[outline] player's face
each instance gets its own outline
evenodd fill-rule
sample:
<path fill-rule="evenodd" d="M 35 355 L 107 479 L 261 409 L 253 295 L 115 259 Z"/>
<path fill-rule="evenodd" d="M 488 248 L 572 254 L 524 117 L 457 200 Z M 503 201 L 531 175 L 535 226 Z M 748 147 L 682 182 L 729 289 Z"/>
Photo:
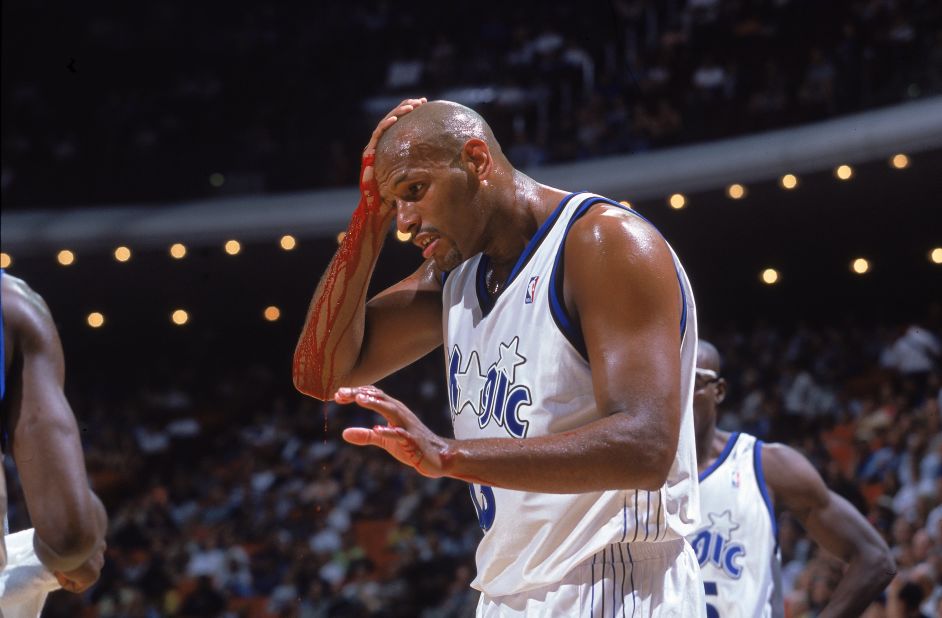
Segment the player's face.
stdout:
<path fill-rule="evenodd" d="M 434 259 L 438 268 L 445 271 L 453 269 L 466 259 L 480 251 L 478 243 L 482 229 L 483 217 L 476 199 L 479 184 L 476 178 L 459 164 L 452 165 L 448 162 L 414 155 L 397 157 L 391 161 L 377 161 L 377 179 L 383 201 L 396 209 L 397 228 L 402 233 L 411 234 L 413 243 L 422 251 L 423 258 Z"/>
<path fill-rule="evenodd" d="M 702 429 L 707 424 L 716 422 L 716 407 L 722 400 L 725 393 L 725 382 L 714 370 L 697 367 L 695 375 L 694 388 L 694 399 L 693 404 L 695 416 L 695 424 L 698 431 Z"/>

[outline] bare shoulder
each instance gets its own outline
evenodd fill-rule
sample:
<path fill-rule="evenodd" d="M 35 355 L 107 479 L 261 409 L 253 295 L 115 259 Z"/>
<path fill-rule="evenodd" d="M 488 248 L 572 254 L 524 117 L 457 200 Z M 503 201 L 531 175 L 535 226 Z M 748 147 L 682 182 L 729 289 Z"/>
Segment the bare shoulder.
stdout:
<path fill-rule="evenodd" d="M 2 287 L 2 312 L 5 326 L 16 339 L 24 343 L 46 339 L 54 334 L 55 329 L 50 310 L 42 297 L 20 278 L 5 273 L 0 280 Z"/>
<path fill-rule="evenodd" d="M 787 508 L 799 510 L 828 503 L 828 490 L 823 480 L 809 460 L 794 448 L 778 443 L 769 443 L 762 446 L 762 467 L 766 482 L 776 499 Z"/>
<path fill-rule="evenodd" d="M 653 267 L 662 267 L 673 271 L 673 262 L 667 243 L 658 231 L 649 223 L 639 216 L 622 208 L 606 204 L 599 204 L 573 223 L 566 241 L 566 249 L 575 253 L 586 253 L 586 257 L 593 256 L 598 260 L 605 260 L 616 255 L 622 258 L 616 262 Z"/>

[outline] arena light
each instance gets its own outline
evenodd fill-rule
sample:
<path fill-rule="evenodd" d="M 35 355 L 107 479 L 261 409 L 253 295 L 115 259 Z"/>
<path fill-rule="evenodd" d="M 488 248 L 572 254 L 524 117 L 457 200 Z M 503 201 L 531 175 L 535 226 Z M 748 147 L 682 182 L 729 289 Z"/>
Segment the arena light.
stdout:
<path fill-rule="evenodd" d="M 187 249 L 185 245 L 181 243 L 175 243 L 170 247 L 169 252 L 171 256 L 175 259 L 181 259 L 185 257 L 187 252 Z"/>
<path fill-rule="evenodd" d="M 87 317 L 87 324 L 92 328 L 99 328 L 104 325 L 105 320 L 103 314 L 99 312 L 91 312 Z"/>
<path fill-rule="evenodd" d="M 411 233 L 407 232 L 402 232 L 398 230 L 396 232 L 396 238 L 401 242 L 409 242 L 412 237 Z M 338 238 L 338 244 L 342 240 L 339 236 Z"/>
<path fill-rule="evenodd" d="M 75 260 L 75 256 L 73 252 L 67 249 L 63 249 L 57 253 L 57 260 L 60 265 L 65 266 L 69 266 L 73 264 Z"/>
<path fill-rule="evenodd" d="M 942 264 L 942 247 L 935 247 L 930 251 L 929 256 L 930 261 L 935 264 Z"/>
<path fill-rule="evenodd" d="M 265 308 L 263 313 L 264 317 L 267 321 L 272 322 L 276 321 L 280 318 L 281 314 L 280 309 L 276 306 L 269 306 Z"/>
<path fill-rule="evenodd" d="M 619 202 L 619 203 L 627 208 L 631 209 L 632 207 L 631 203 L 630 202 L 626 200 L 623 200 Z"/>
<path fill-rule="evenodd" d="M 241 249 L 241 245 L 238 240 L 231 239 L 226 242 L 224 248 L 226 253 L 230 255 L 234 256 L 240 253 Z"/>
<path fill-rule="evenodd" d="M 727 195 L 732 199 L 737 200 L 742 198 L 746 195 L 746 190 L 744 186 L 738 183 L 730 184 L 727 190 Z"/>
<path fill-rule="evenodd" d="M 760 276 L 762 282 L 768 285 L 773 285 L 777 283 L 780 278 L 778 271 L 772 268 L 768 268 L 763 270 Z"/>
<path fill-rule="evenodd" d="M 10 267 L 13 261 L 11 256 L 4 252 L 0 252 L 0 267 L 5 269 Z"/>
<path fill-rule="evenodd" d="M 187 323 L 189 319 L 188 312 L 182 309 L 176 309 L 171 315 L 171 319 L 174 324 L 181 326 Z"/>
<path fill-rule="evenodd" d="M 283 250 L 288 251 L 293 250 L 296 246 L 296 240 L 293 236 L 289 235 L 283 235 L 280 240 L 280 246 Z"/>
<path fill-rule="evenodd" d="M 910 163 L 910 161 L 907 155 L 902 153 L 898 153 L 893 156 L 890 161 L 891 166 L 897 169 L 904 169 L 908 167 Z"/>
<path fill-rule="evenodd" d="M 217 172 L 210 175 L 209 180 L 210 185 L 216 188 L 221 187 L 225 182 L 225 176 L 222 174 Z"/>
<path fill-rule="evenodd" d="M 120 246 L 115 249 L 114 254 L 114 258 L 119 262 L 127 262 L 131 257 L 131 252 L 129 248 L 124 246 Z"/>
<path fill-rule="evenodd" d="M 842 164 L 835 169 L 834 173 L 837 178 L 843 181 L 849 180 L 853 175 L 853 168 L 846 164 Z"/>
<path fill-rule="evenodd" d="M 868 260 L 862 257 L 854 259 L 851 265 L 851 270 L 855 273 L 859 275 L 865 274 L 870 271 L 871 266 Z"/>
<path fill-rule="evenodd" d="M 684 195 L 679 193 L 675 193 L 670 196 L 669 200 L 669 204 L 672 209 L 678 210 L 684 208 L 686 204 L 686 199 Z"/>
<path fill-rule="evenodd" d="M 345 238 L 347 232 L 343 231 L 339 233 L 338 233 L 336 237 L 336 240 L 338 245 L 342 243 Z"/>
<path fill-rule="evenodd" d="M 793 174 L 789 173 L 782 176 L 780 180 L 780 183 L 783 188 L 787 190 L 792 190 L 798 186 L 798 178 Z"/>

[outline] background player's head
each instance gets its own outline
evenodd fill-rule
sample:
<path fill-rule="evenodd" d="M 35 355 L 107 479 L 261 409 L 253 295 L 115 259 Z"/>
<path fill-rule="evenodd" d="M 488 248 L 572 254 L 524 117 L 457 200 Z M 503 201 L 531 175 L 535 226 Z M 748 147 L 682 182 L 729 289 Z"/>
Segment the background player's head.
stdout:
<path fill-rule="evenodd" d="M 699 439 L 705 432 L 710 431 L 716 422 L 717 412 L 717 406 L 724 400 L 726 392 L 726 380 L 720 375 L 722 362 L 718 350 L 708 341 L 700 339 L 698 345 L 695 382 L 694 401 L 695 425 L 698 438 L 698 444 L 701 443 Z"/>
<path fill-rule="evenodd" d="M 396 205 L 398 229 L 409 233 L 423 247 L 440 240 L 431 255 L 442 269 L 449 270 L 481 250 L 489 212 L 503 189 L 514 187 L 512 169 L 486 121 L 470 108 L 449 101 L 434 101 L 422 105 L 400 118 L 384 133 L 377 146 L 375 171 L 383 201 Z"/>

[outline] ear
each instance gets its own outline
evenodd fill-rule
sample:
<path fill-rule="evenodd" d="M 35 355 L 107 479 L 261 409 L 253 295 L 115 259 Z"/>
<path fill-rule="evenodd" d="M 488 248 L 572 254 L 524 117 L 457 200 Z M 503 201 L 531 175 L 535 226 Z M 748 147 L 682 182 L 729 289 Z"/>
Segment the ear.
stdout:
<path fill-rule="evenodd" d="M 715 402 L 717 405 L 723 402 L 725 398 L 727 390 L 727 384 L 724 378 L 720 378 L 715 385 Z"/>
<path fill-rule="evenodd" d="M 487 144 L 482 140 L 475 138 L 470 138 L 463 147 L 461 155 L 463 164 L 471 166 L 471 170 L 479 180 L 483 180 L 489 176 L 492 170 L 494 163 Z"/>

